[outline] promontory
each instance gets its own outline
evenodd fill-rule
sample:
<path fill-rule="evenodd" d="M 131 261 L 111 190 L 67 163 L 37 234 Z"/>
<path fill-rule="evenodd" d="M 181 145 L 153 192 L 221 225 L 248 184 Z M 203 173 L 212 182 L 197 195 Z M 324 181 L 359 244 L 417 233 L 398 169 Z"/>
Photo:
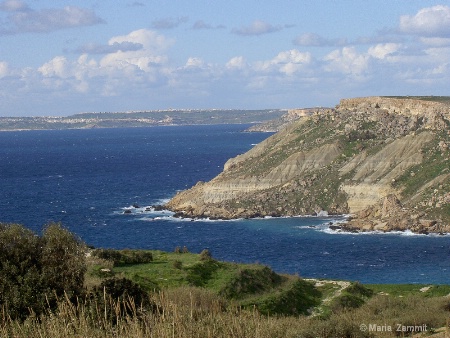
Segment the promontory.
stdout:
<path fill-rule="evenodd" d="M 450 233 L 450 97 L 368 97 L 363 98 L 342 99 L 335 108 L 317 110 L 300 116 L 249 151 L 226 162 L 223 172 L 209 182 L 199 182 L 192 188 L 179 193 L 165 206 L 184 217 L 203 217 L 229 219 L 271 216 L 324 215 L 351 214 L 343 228 L 352 231 L 377 231 L 408 230 L 418 233 Z"/>

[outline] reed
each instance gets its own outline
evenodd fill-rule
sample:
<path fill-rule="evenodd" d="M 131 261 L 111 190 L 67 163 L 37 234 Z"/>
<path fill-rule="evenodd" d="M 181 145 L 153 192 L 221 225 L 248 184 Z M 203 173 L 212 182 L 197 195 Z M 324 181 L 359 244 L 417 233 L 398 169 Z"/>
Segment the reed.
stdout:
<path fill-rule="evenodd" d="M 395 337 L 397 332 L 377 332 L 361 331 L 360 324 L 390 325 L 394 330 L 397 324 L 412 325 L 427 325 L 427 333 L 431 333 L 437 328 L 445 326 L 449 313 L 444 306 L 449 302 L 444 298 L 428 298 L 416 296 L 401 298 L 397 297 L 376 295 L 361 307 L 334 313 L 326 320 L 301 316 L 264 316 L 255 309 L 244 309 L 208 290 L 194 287 L 179 287 L 152 294 L 150 301 L 157 305 L 158 311 L 147 310 L 134 303 L 131 298 L 116 300 L 106 295 L 103 302 L 86 299 L 75 303 L 66 297 L 60 300 L 57 309 L 46 313 L 38 317 L 31 314 L 25 321 L 13 320 L 7 315 L 7 309 L 3 307 L 1 313 L 0 337 L 62 337 L 205 337 L 257 337 L 261 338 L 278 337 Z"/>

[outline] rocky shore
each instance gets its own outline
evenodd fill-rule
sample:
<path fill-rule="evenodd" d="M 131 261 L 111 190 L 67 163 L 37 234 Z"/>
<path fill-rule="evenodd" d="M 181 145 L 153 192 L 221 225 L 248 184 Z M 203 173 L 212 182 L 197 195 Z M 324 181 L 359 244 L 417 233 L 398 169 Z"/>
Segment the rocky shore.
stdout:
<path fill-rule="evenodd" d="M 353 215 L 344 223 L 333 226 L 333 230 L 339 229 L 348 232 L 362 232 L 379 231 L 383 232 L 400 231 L 410 231 L 419 234 L 445 234 L 450 233 L 450 224 L 442 221 L 442 219 L 431 218 L 423 211 L 412 210 L 403 206 L 396 196 L 392 194 L 380 200 L 380 202 L 365 209 Z M 450 203 L 450 195 L 448 192 L 446 198 L 446 203 Z"/>
<path fill-rule="evenodd" d="M 450 105 L 443 102 L 406 98 L 369 97 L 370 98 L 343 99 L 336 108 L 318 110 L 313 113 L 299 110 L 302 116 L 285 125 L 282 129 L 246 153 L 229 160 L 225 165 L 223 172 L 209 182 L 199 182 L 192 188 L 177 194 L 165 207 L 175 212 L 182 217 L 204 217 L 220 219 L 328 214 L 333 215 L 350 214 L 354 216 L 342 227 L 354 231 L 398 231 L 407 230 L 419 233 L 450 233 Z"/>

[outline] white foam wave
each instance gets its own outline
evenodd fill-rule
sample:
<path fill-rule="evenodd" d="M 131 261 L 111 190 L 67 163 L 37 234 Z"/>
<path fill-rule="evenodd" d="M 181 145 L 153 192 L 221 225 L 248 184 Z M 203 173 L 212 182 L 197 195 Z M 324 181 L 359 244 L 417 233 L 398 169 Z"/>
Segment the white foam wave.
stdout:
<path fill-rule="evenodd" d="M 152 206 L 145 206 L 141 207 L 132 205 L 120 208 L 120 211 L 115 211 L 114 214 L 126 214 L 128 215 L 143 214 L 161 216 L 169 215 L 171 216 L 175 213 L 173 212 L 165 209 L 159 210 L 154 210 L 156 209 Z"/>
<path fill-rule="evenodd" d="M 168 203 L 171 199 L 172 198 L 163 198 L 159 199 L 155 201 L 155 205 L 164 205 Z"/>
<path fill-rule="evenodd" d="M 392 236 L 421 237 L 434 237 L 449 236 L 450 234 L 435 234 L 437 233 L 423 234 L 415 233 L 409 230 L 401 231 L 391 231 L 387 232 L 375 230 L 376 231 L 359 231 L 361 232 L 346 231 L 342 229 L 331 229 L 328 227 L 317 230 L 328 234 L 339 235 L 354 235 L 352 236 L 359 235 L 385 235 Z"/>

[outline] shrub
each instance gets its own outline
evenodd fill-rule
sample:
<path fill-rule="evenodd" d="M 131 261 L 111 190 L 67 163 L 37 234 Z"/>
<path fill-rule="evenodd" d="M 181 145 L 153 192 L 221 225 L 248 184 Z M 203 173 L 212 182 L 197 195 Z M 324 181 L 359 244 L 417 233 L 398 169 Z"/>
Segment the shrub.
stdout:
<path fill-rule="evenodd" d="M 188 273 L 186 279 L 191 286 L 205 286 L 212 277 L 215 272 L 220 268 L 220 263 L 210 258 L 209 260 L 205 260 L 198 263 L 188 268 Z"/>
<path fill-rule="evenodd" d="M 173 261 L 173 267 L 176 269 L 181 269 L 182 267 L 182 262 L 180 260 L 177 260 Z"/>
<path fill-rule="evenodd" d="M 340 296 L 335 298 L 332 303 L 331 307 L 334 312 L 340 311 L 344 309 L 358 308 L 364 304 L 366 302 L 360 297 L 355 295 L 349 294 L 344 294 Z"/>
<path fill-rule="evenodd" d="M 350 284 L 350 286 L 345 289 L 346 292 L 350 294 L 357 295 L 364 297 L 370 298 L 373 294 L 373 290 L 367 288 L 360 283 L 358 282 L 354 282 Z"/>
<path fill-rule="evenodd" d="M 331 308 L 334 312 L 338 312 L 347 309 L 355 309 L 361 307 L 365 302 L 369 298 L 373 296 L 373 290 L 367 288 L 358 282 L 352 282 L 343 292 L 343 294 L 335 298 L 331 304 Z"/>
<path fill-rule="evenodd" d="M 58 224 L 51 224 L 46 228 L 41 238 L 28 229 L 16 224 L 0 224 L 0 306 L 4 306 L 11 318 L 24 319 L 32 312 L 39 316 L 46 309 L 49 303 L 52 308 L 56 308 L 56 300 L 60 297 L 64 297 L 66 293 L 70 296 L 82 295 L 84 282 L 84 274 L 86 270 L 84 245 L 68 231 L 64 229 Z"/>
<path fill-rule="evenodd" d="M 320 304 L 321 293 L 315 288 L 313 284 L 301 279 L 297 279 L 290 287 L 272 295 L 255 304 L 259 312 L 266 315 L 278 314 L 287 315 L 296 315 L 300 314 L 307 315 L 310 309 Z"/>
<path fill-rule="evenodd" d="M 208 249 L 204 249 L 200 254 L 200 260 L 203 261 L 211 260 L 212 258 L 212 256 L 209 250 Z"/>
<path fill-rule="evenodd" d="M 282 282 L 283 278 L 267 267 L 263 267 L 262 269 L 241 269 L 237 274 L 220 292 L 221 295 L 227 298 L 233 298 L 238 299 L 247 295 L 260 293 L 270 290 Z"/>
<path fill-rule="evenodd" d="M 62 228 L 59 224 L 54 223 L 46 227 L 41 240 L 42 244 L 41 265 L 42 263 L 42 277 L 45 282 L 48 294 L 56 294 L 56 296 L 63 296 L 65 291 L 70 298 L 81 295 L 83 291 L 84 279 L 84 275 L 87 269 L 85 256 L 86 250 L 85 245 L 70 232 L 66 229 Z"/>
<path fill-rule="evenodd" d="M 117 323 L 120 319 L 128 317 L 139 317 L 147 310 L 157 311 L 157 308 L 150 298 L 149 294 L 140 287 L 140 286 L 129 279 L 125 278 L 118 279 L 116 278 L 105 279 L 99 286 L 94 287 L 91 299 L 91 305 L 95 305 L 95 309 L 100 308 L 104 310 L 102 316 L 108 318 L 111 323 Z"/>
<path fill-rule="evenodd" d="M 133 299 L 135 304 L 145 306 L 149 305 L 150 301 L 148 293 L 141 288 L 140 286 L 129 279 L 125 278 L 117 279 L 119 278 L 111 278 L 103 281 L 100 286 L 94 287 L 94 293 L 104 298 L 104 294 L 111 296 L 114 300 L 118 300 L 122 301 L 124 300 Z"/>
<path fill-rule="evenodd" d="M 42 267 L 41 262 L 40 240 L 32 231 L 16 224 L 7 225 L 1 223 L 0 232 L 0 305 L 5 306 L 12 319 L 16 318 L 23 319 L 30 314 L 30 309 L 37 313 L 41 313 L 44 305 L 43 288 L 43 282 L 41 276 Z"/>
<path fill-rule="evenodd" d="M 150 251 L 138 250 L 132 250 L 126 249 L 122 250 L 106 249 L 96 249 L 91 253 L 95 256 L 102 259 L 108 260 L 113 262 L 114 266 L 117 266 L 131 264 L 140 264 L 149 263 L 153 261 L 153 256 Z"/>

